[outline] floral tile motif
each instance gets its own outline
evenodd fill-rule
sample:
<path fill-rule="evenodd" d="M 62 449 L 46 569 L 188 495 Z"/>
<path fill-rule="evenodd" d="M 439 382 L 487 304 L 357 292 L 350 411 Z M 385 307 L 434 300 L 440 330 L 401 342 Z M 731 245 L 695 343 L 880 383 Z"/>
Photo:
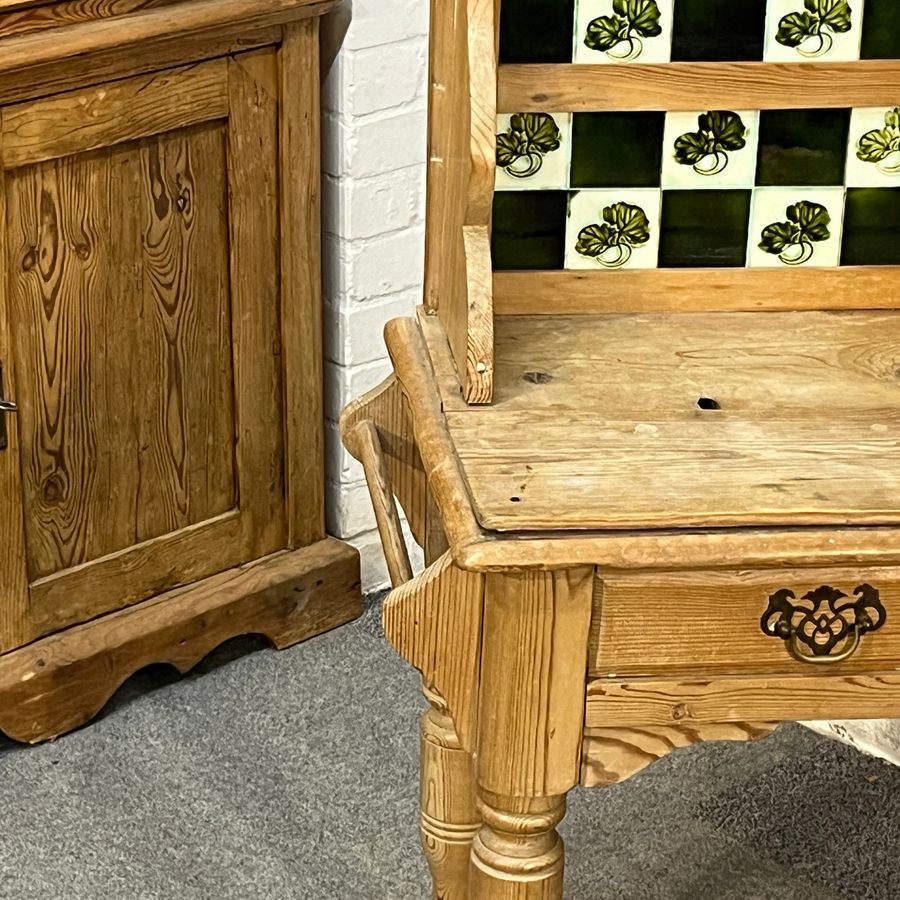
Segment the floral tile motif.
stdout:
<path fill-rule="evenodd" d="M 498 117 L 498 191 L 495 196 L 495 264 L 497 268 L 570 268 L 597 269 L 666 267 L 900 265 L 900 106 L 883 108 L 752 111 L 713 110 L 668 114 L 655 112 L 540 114 Z"/>
<path fill-rule="evenodd" d="M 623 189 L 619 190 L 583 190 L 570 196 L 566 234 L 566 268 L 575 269 L 653 268 L 657 267 L 661 191 L 653 189 Z"/>
<path fill-rule="evenodd" d="M 571 156 L 571 114 L 522 113 L 498 116 L 496 186 L 498 190 L 566 189 L 569 184 L 569 168 Z"/>
<path fill-rule="evenodd" d="M 887 186 L 900 187 L 900 105 L 888 109 L 880 108 L 856 109 L 852 111 L 850 123 L 850 146 L 847 158 L 846 173 L 846 183 L 848 187 L 876 187 Z"/>
<path fill-rule="evenodd" d="M 752 267 L 834 267 L 840 263 L 844 206 L 844 188 L 778 188 L 759 188 L 754 194 L 750 225 L 750 238 L 748 248 L 748 265 Z"/>
<path fill-rule="evenodd" d="M 670 58 L 673 0 L 576 0 L 575 29 L 573 60 L 579 63 L 616 64 L 633 62 L 646 63 L 667 62 Z"/>
<path fill-rule="evenodd" d="M 864 0 L 770 0 L 766 28 L 765 61 L 781 62 L 825 61 L 830 62 L 859 60 L 860 56 Z"/>
<path fill-rule="evenodd" d="M 756 167 L 759 112 L 754 111 L 707 110 L 702 112 L 670 113 L 666 115 L 662 164 L 662 187 L 667 188 L 710 190 L 732 187 L 753 187 Z"/>

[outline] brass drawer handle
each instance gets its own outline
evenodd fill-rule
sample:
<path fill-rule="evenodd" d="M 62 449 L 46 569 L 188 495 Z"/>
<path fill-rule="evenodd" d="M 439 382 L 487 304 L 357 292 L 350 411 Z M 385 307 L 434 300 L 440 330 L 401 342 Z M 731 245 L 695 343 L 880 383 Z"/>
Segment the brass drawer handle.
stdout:
<path fill-rule="evenodd" d="M 799 661 L 812 664 L 836 664 L 850 658 L 859 647 L 862 635 L 879 630 L 885 623 L 887 616 L 878 590 L 865 582 L 854 589 L 855 600 L 839 589 L 826 585 L 806 593 L 798 600 L 791 589 L 780 589 L 769 597 L 767 608 L 761 619 L 761 627 L 765 635 L 785 640 L 791 653 Z"/>

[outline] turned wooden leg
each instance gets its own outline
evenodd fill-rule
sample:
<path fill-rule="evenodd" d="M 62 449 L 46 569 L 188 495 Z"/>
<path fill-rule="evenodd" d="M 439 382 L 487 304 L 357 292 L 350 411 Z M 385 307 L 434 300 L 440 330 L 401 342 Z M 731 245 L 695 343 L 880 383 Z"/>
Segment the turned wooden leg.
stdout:
<path fill-rule="evenodd" d="M 468 900 L 468 875 L 471 843 L 480 826 L 475 807 L 473 767 L 471 754 L 462 747 L 445 703 L 439 694 L 425 688 L 425 695 L 431 705 L 421 719 L 421 833 L 424 850 L 432 875 L 434 900 Z"/>
<path fill-rule="evenodd" d="M 472 898 L 496 900 L 559 900 L 563 895 L 564 844 L 555 828 L 565 815 L 565 796 L 531 798 L 503 797 L 481 789 L 478 800 L 478 810 L 484 823 L 473 845 L 471 878 Z"/>
<path fill-rule="evenodd" d="M 477 797 L 482 826 L 472 846 L 470 873 L 470 900 L 562 900 L 564 847 L 556 828 L 565 813 L 565 794 L 578 782 L 583 725 L 588 633 L 590 618 L 593 569 L 581 569 L 564 572 L 489 575 L 486 580 L 477 743 Z"/>

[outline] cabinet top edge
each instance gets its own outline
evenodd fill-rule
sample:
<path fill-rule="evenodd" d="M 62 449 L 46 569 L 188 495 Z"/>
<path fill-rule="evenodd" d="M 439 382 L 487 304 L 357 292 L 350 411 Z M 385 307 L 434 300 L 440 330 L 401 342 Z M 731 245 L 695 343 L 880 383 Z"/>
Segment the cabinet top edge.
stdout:
<path fill-rule="evenodd" d="M 0 75 L 44 63 L 63 63 L 68 59 L 159 40 L 181 40 L 207 32 L 217 34 L 232 31 L 238 36 L 243 29 L 282 25 L 295 20 L 325 15 L 341 0 L 0 0 Z"/>

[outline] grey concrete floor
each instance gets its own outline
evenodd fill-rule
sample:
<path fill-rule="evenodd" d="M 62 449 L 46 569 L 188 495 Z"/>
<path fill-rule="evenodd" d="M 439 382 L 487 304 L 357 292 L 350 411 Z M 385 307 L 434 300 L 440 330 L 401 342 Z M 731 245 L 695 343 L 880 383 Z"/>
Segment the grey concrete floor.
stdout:
<path fill-rule="evenodd" d="M 416 675 L 385 644 L 372 607 L 361 620 L 279 654 L 252 637 L 222 647 L 190 675 L 181 678 L 163 667 L 142 671 L 122 689 L 98 721 L 55 742 L 28 749 L 0 739 L 0 897 L 11 900 L 289 900 L 398 900 L 428 897 L 428 883 L 416 832 L 417 722 L 422 707 Z M 757 744 L 711 744 L 682 750 L 617 788 L 573 792 L 563 830 L 567 843 L 566 897 L 572 900 L 897 900 L 900 896 L 900 771 L 794 725 Z"/>

